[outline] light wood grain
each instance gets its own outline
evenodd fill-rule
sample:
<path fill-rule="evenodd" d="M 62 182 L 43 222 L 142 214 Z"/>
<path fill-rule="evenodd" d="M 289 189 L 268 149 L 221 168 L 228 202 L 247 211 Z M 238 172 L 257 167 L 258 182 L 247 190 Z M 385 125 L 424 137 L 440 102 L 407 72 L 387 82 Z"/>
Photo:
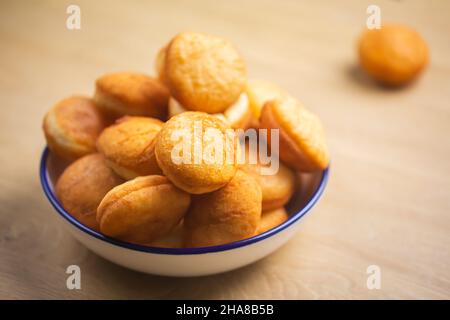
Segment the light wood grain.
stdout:
<path fill-rule="evenodd" d="M 430 44 L 431 62 L 422 78 L 411 86 L 400 90 L 385 90 L 371 83 L 356 67 L 354 48 L 356 39 L 365 24 L 366 8 L 373 1 L 204 1 L 113 1 L 78 1 L 82 14 L 82 30 L 70 31 L 65 28 L 66 8 L 73 1 L 0 1 L 0 162 L 0 298 L 252 298 L 256 299 L 349 298 L 450 298 L 450 18 L 450 1 L 376 1 L 382 7 L 382 19 L 406 23 L 418 29 Z M 304 221 L 302 230 L 284 247 L 264 260 L 234 272 L 204 278 L 174 279 L 139 274 L 114 265 L 90 253 L 65 232 L 42 193 L 38 180 L 39 157 L 45 142 L 41 130 L 41 119 L 46 110 L 58 100 L 74 93 L 92 94 L 95 77 L 110 71 L 131 70 L 153 73 L 153 60 L 158 48 L 176 33 L 183 30 L 203 31 L 227 37 L 237 45 L 246 58 L 250 76 L 272 80 L 288 90 L 321 116 L 327 130 L 332 156 L 331 178 L 326 193 L 312 214 Z M 65 268 L 72 264 L 80 265 L 82 272 L 82 290 L 67 291 Z M 373 264 L 380 265 L 382 273 L 382 290 L 367 290 L 366 285 L 366 267 Z"/>

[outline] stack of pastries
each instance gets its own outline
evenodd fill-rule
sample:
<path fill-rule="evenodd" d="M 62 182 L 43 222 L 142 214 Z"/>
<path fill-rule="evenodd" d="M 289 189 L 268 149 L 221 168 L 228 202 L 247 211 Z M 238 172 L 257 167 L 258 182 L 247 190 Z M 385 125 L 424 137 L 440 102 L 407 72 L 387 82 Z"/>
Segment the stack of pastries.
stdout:
<path fill-rule="evenodd" d="M 270 230 L 288 219 L 288 214 L 284 208 L 291 198 L 300 182 L 298 172 L 311 172 L 323 170 L 328 166 L 329 156 L 322 125 L 319 119 L 292 96 L 272 83 L 260 80 L 247 80 L 245 63 L 238 51 L 230 42 L 219 37 L 198 33 L 184 32 L 177 35 L 158 52 L 155 65 L 157 75 L 153 77 L 133 72 L 122 72 L 105 75 L 96 80 L 94 97 L 73 96 L 59 102 L 44 116 L 43 127 L 48 146 L 53 155 L 69 163 L 58 179 L 55 188 L 57 197 L 64 208 L 83 224 L 108 236 L 129 242 L 159 247 L 199 247 L 219 245 L 245 239 Z M 262 175 L 261 170 L 266 164 L 254 153 L 255 162 L 238 162 L 238 155 L 245 153 L 250 160 L 255 150 L 240 144 L 238 138 L 224 147 L 232 154 L 231 161 L 186 163 L 173 160 L 174 136 L 180 129 L 204 149 L 211 147 L 215 140 L 204 139 L 195 130 L 199 122 L 203 131 L 212 128 L 225 135 L 234 129 L 279 129 L 279 168 L 273 175 Z M 273 142 L 269 133 L 266 140 L 269 145 Z"/>

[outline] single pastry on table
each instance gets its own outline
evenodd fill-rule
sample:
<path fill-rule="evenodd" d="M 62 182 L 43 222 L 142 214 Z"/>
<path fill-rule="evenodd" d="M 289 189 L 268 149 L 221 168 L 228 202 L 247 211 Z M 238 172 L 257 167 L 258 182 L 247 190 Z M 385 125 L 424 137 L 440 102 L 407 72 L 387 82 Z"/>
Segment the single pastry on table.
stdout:
<path fill-rule="evenodd" d="M 260 234 L 272 229 L 286 221 L 289 217 L 284 207 L 282 207 L 277 209 L 263 212 L 257 229 L 256 234 Z"/>
<path fill-rule="evenodd" d="M 72 96 L 61 101 L 49 110 L 45 116 L 43 122 L 43 128 L 49 149 L 54 153 L 63 159 L 72 160 L 76 159 L 88 154 L 96 152 L 96 141 L 100 133 L 104 128 L 106 124 L 102 116 L 91 99 L 86 97 L 78 96 Z"/>
<path fill-rule="evenodd" d="M 222 120 L 206 113 L 189 111 L 176 115 L 166 122 L 157 136 L 155 150 L 157 162 L 164 174 L 179 188 L 193 194 L 200 194 L 214 191 L 226 185 L 233 177 L 237 169 L 237 159 L 239 151 L 239 141 L 233 130 Z"/>
<path fill-rule="evenodd" d="M 93 153 L 85 156 L 77 160 L 67 167 L 57 181 L 56 186 L 56 194 L 64 209 L 77 219 L 81 223 L 95 230 L 99 231 L 99 226 L 96 220 L 96 214 L 97 208 L 103 198 L 111 189 L 125 181 L 118 176 L 107 166 L 103 155 L 97 153 Z"/>
<path fill-rule="evenodd" d="M 264 105 L 261 115 L 260 122 L 260 127 L 267 129 L 279 129 L 279 157 L 285 164 L 297 170 L 304 172 L 311 172 L 325 169 L 329 163 L 329 154 L 324 131 L 321 121 L 317 116 L 303 106 L 300 102 L 290 97 L 281 99 L 271 100 Z M 269 132 L 268 137 L 268 142 L 271 143 L 271 136 Z"/>
<path fill-rule="evenodd" d="M 271 82 L 263 80 L 254 79 L 247 82 L 246 87 L 246 92 L 248 97 L 249 103 L 249 107 L 251 111 L 252 115 L 252 126 L 258 127 L 260 115 L 264 104 L 270 100 L 279 99 L 290 96 L 287 92 Z"/>
<path fill-rule="evenodd" d="M 232 180 L 224 187 L 211 193 L 195 196 L 193 195 L 192 204 L 184 220 L 185 225 L 184 240 L 185 247 L 201 247 L 219 245 L 237 241 L 250 237 L 254 235 L 258 227 L 261 215 L 261 204 L 262 200 L 261 189 L 254 178 L 242 171 L 238 170 Z"/>
<path fill-rule="evenodd" d="M 190 195 L 174 186 L 166 177 L 157 175 L 151 175 L 152 176 L 138 177 L 124 183 L 114 188 L 107 193 L 101 202 L 97 210 L 97 220 L 100 226 L 100 231 L 105 235 L 134 243 L 147 244 L 171 232 L 181 221 L 189 207 L 191 199 Z"/>
<path fill-rule="evenodd" d="M 115 124 L 106 128 L 101 134 L 97 142 L 98 149 L 105 157 L 108 164 L 117 174 L 125 179 L 132 179 L 138 176 L 142 176 L 162 173 L 156 161 L 155 150 L 156 137 L 164 123 L 157 119 L 148 117 L 136 117 L 126 116 L 117 120 Z"/>
<path fill-rule="evenodd" d="M 169 96 L 169 92 L 165 86 L 159 80 L 143 74 L 128 72 L 119 72 L 105 75 L 97 79 L 95 93 L 93 99 L 103 113 L 113 119 L 126 115 L 137 116 L 147 116 L 165 120 L 167 116 L 167 109 Z"/>
<path fill-rule="evenodd" d="M 245 129 L 249 127 L 252 119 L 252 115 L 249 106 L 248 98 L 246 93 L 242 93 L 239 97 L 238 100 L 229 107 L 222 113 L 216 113 L 211 115 L 216 116 L 228 123 L 233 129 Z M 169 118 L 181 113 L 188 111 L 188 110 L 179 104 L 172 96 L 169 100 L 168 114 Z"/>
<path fill-rule="evenodd" d="M 236 101 L 244 90 L 246 81 L 246 66 L 240 54 L 230 42 L 222 38 L 206 34 L 190 32 L 182 32 L 175 36 L 165 48 L 161 49 L 157 56 L 156 67 L 160 79 L 163 79 L 171 94 L 184 108 L 194 111 L 201 111 L 209 113 L 222 113 Z"/>
<path fill-rule="evenodd" d="M 359 39 L 358 51 L 360 64 L 365 71 L 376 80 L 386 85 L 393 86 L 400 86 L 410 82 L 418 76 L 428 63 L 428 48 L 424 39 L 414 30 L 406 26 L 394 24 L 387 24 L 378 29 L 366 30 Z"/>
<path fill-rule="evenodd" d="M 239 167 L 240 169 L 251 175 L 257 181 L 261 188 L 262 194 L 262 210 L 265 211 L 277 209 L 285 205 L 290 199 L 296 188 L 296 178 L 295 174 L 291 169 L 279 162 L 277 171 L 275 167 L 271 167 L 272 164 L 265 164 L 261 163 L 257 148 L 251 148 L 247 144 L 245 163 Z M 252 152 L 253 156 L 249 156 Z"/>

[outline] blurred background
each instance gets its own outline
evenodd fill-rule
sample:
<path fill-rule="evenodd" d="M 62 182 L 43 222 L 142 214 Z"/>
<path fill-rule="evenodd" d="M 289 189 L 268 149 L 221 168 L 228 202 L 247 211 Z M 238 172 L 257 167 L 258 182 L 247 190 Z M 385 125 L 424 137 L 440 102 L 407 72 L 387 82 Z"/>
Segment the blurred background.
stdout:
<path fill-rule="evenodd" d="M 406 298 L 450 298 L 450 19 L 450 1 L 278 1 L 272 0 L 206 1 L 26 1 L 0 1 L 0 162 L 0 298 L 194 298 L 227 299 Z M 72 94 L 92 95 L 96 78 L 105 73 L 116 71 L 136 71 L 153 74 L 156 52 L 177 33 L 186 30 L 210 33 L 228 38 L 239 48 L 247 62 L 249 77 L 272 81 L 288 91 L 321 117 L 326 129 L 332 156 L 331 177 L 325 194 L 294 239 L 268 258 L 242 269 L 219 275 L 200 278 L 175 279 L 139 274 L 114 265 L 91 253 L 67 234 L 41 190 L 38 178 L 38 164 L 45 142 L 41 127 L 43 115 L 56 102 Z M 367 8 L 371 3 L 380 6 L 382 23 L 389 21 L 403 23 L 416 29 L 428 42 L 431 62 L 419 80 L 402 89 L 386 89 L 375 84 L 359 70 L 356 55 L 356 41 L 366 25 Z M 69 291 L 66 287 L 66 267 L 73 264 L 80 265 L 82 273 L 82 289 Z M 81 8 L 81 30 L 66 29 L 67 8 L 72 3 Z M 367 289 L 367 267 L 377 264 L 381 271 L 381 289 Z"/>

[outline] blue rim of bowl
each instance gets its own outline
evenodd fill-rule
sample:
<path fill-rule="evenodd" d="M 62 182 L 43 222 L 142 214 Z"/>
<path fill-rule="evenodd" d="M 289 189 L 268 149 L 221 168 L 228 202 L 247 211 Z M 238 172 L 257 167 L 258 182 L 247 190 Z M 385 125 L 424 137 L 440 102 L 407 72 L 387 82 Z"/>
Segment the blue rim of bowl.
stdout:
<path fill-rule="evenodd" d="M 315 204 L 321 196 L 327 184 L 329 172 L 329 167 L 324 170 L 318 186 L 312 196 L 300 211 L 291 215 L 287 221 L 272 229 L 256 236 L 242 240 L 222 245 L 196 248 L 161 248 L 129 243 L 106 236 L 82 224 L 68 213 L 59 202 L 50 185 L 47 169 L 47 159 L 50 151 L 47 146 L 42 153 L 40 164 L 40 179 L 43 190 L 47 198 L 58 213 L 65 219 L 80 230 L 98 239 L 114 245 L 133 250 L 138 251 L 157 254 L 180 255 L 188 255 L 220 252 L 246 246 L 260 241 L 270 237 L 280 232 L 293 224 L 307 213 Z"/>

